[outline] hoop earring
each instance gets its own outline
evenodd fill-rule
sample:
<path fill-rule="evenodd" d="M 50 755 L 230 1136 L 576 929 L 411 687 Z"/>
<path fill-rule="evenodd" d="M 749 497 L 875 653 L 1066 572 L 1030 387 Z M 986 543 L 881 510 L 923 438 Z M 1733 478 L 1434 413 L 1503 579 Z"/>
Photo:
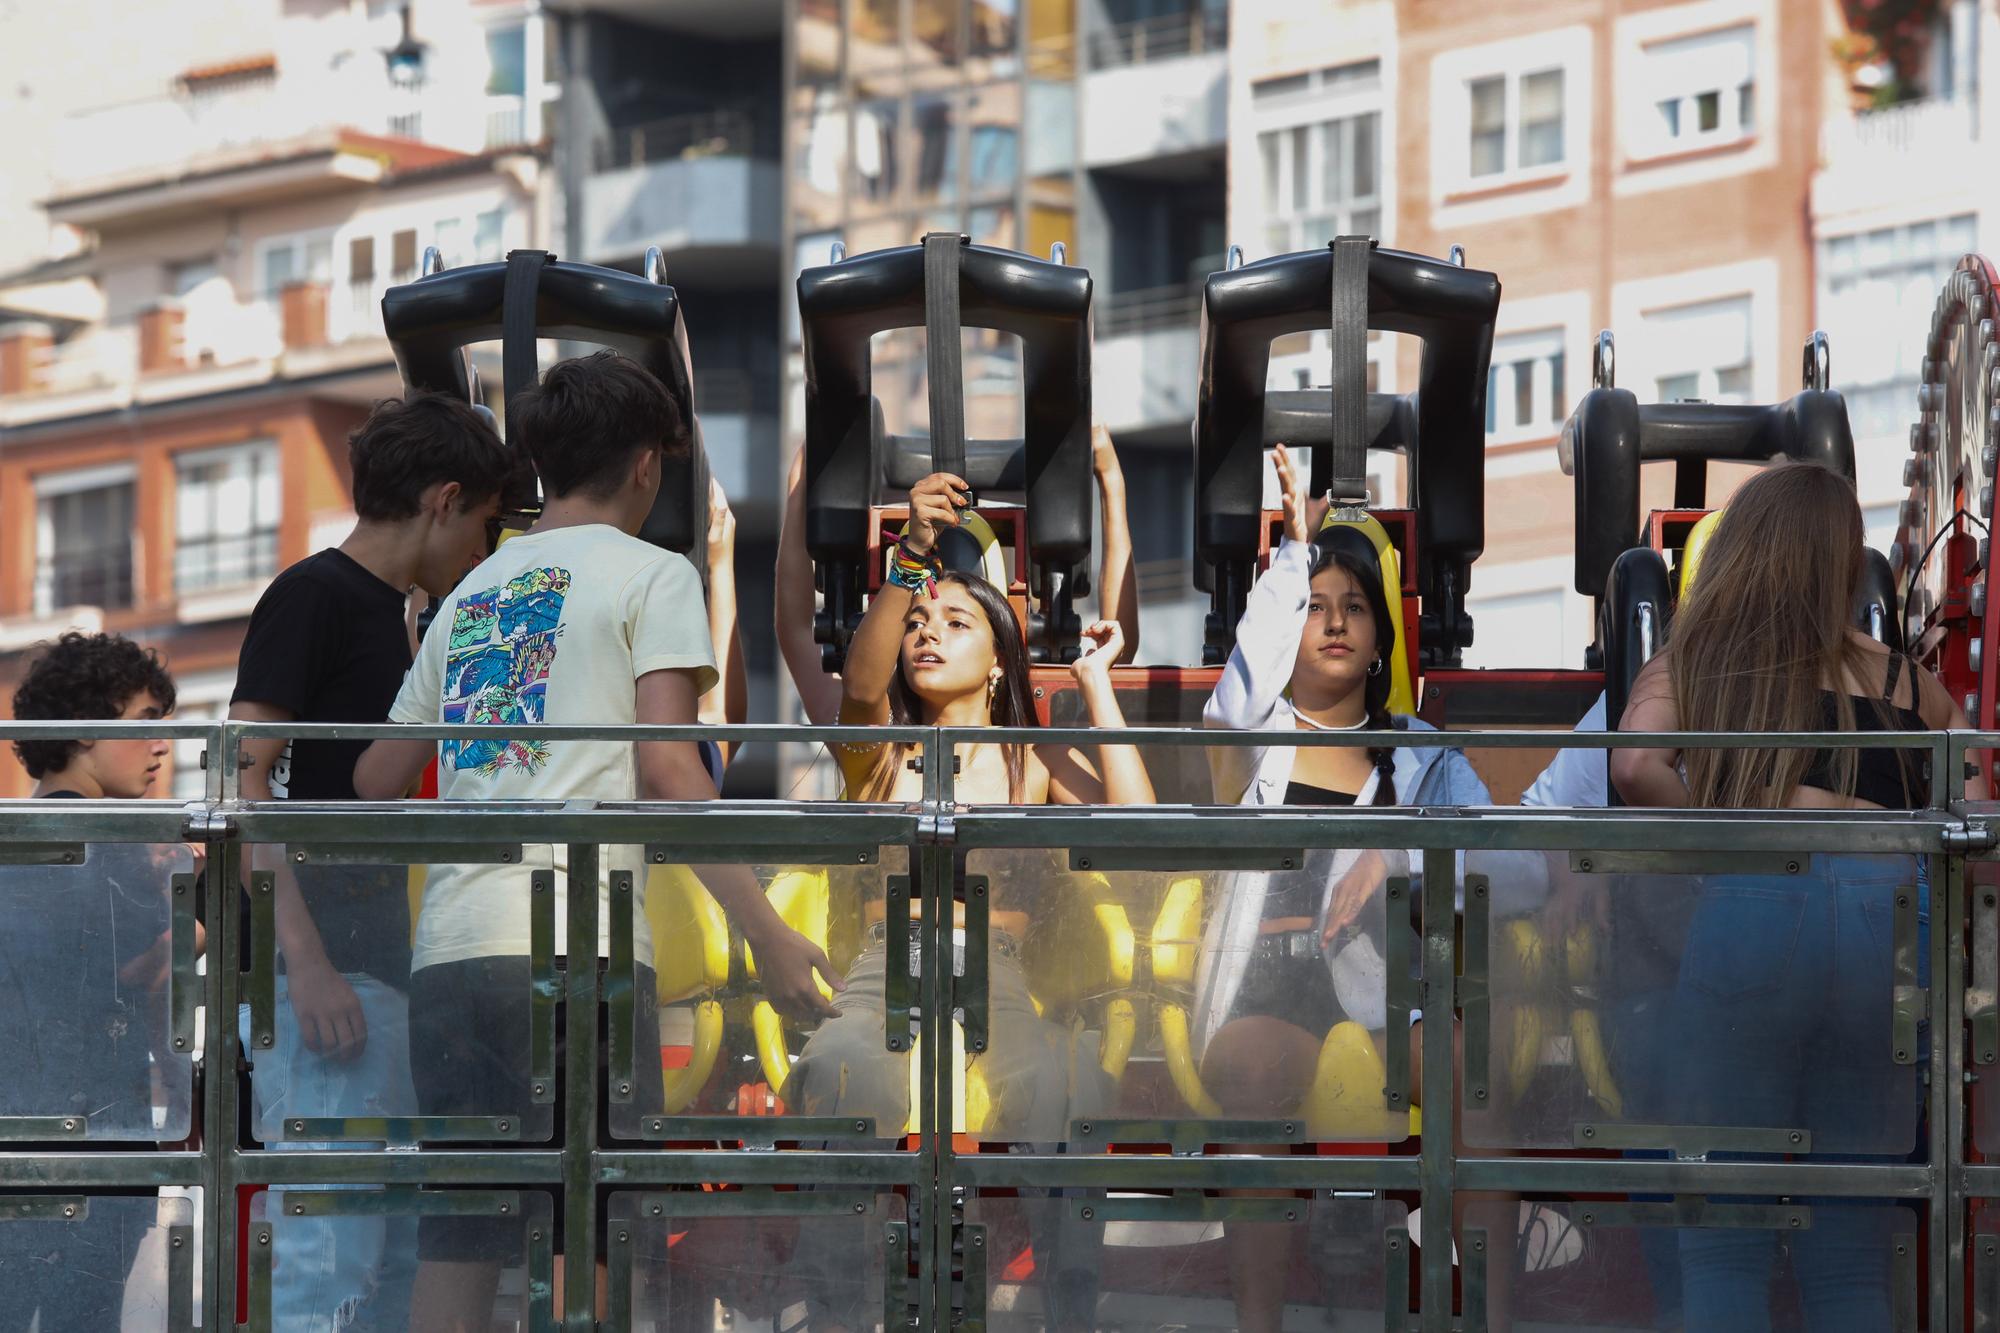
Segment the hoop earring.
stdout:
<path fill-rule="evenodd" d="M 1379 677 L 1384 669 L 1385 659 L 1379 656 L 1372 661 L 1366 675 L 1372 677 Z"/>

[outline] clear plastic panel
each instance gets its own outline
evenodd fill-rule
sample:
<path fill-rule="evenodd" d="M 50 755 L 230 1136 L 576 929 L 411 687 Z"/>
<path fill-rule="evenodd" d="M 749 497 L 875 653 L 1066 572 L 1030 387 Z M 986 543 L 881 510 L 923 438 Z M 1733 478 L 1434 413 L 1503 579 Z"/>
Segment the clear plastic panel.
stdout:
<path fill-rule="evenodd" d="M 746 1329 L 838 1329 L 856 1333 L 885 1329 L 887 1309 L 904 1307 L 916 1294 L 904 1200 L 895 1194 L 831 1187 L 797 1192 L 653 1193 L 614 1194 L 610 1203 L 609 1238 L 614 1326 L 635 1333 L 718 1333 Z"/>
<path fill-rule="evenodd" d="M 1692 1197 L 1675 1202 L 1611 1200 L 1556 1202 L 1484 1199 L 1467 1204 L 1462 1222 L 1468 1233 L 1483 1233 L 1485 1262 L 1468 1305 L 1485 1304 L 1488 1328 L 1610 1330 L 1763 1330 L 1780 1333 L 1917 1328 L 1899 1317 L 1917 1312 L 1919 1214 L 1913 1207 L 1881 1200 L 1721 1201 Z M 1468 1237 L 1462 1232 L 1457 1245 L 1461 1263 L 1467 1257 Z"/>
<path fill-rule="evenodd" d="M 1547 898 L 1513 894 L 1497 872 L 1466 896 L 1461 1096 L 1466 1140 L 1475 1145 L 1762 1157 L 1838 1153 L 1901 1161 L 1915 1150 L 1922 1099 L 1918 1073 L 1929 1042 L 1922 1003 L 1929 970 L 1925 867 L 1919 858 L 1893 855 L 1675 854 L 1673 861 L 1702 873 L 1661 873 L 1619 854 L 1578 852 L 1546 857 Z"/>
<path fill-rule="evenodd" d="M 1378 1330 L 1391 1325 L 1386 1310 L 1409 1310 L 1411 1258 L 1403 1204 L 1370 1197 L 1164 1197 L 1077 1191 L 1053 1197 L 976 1196 L 966 1207 L 967 1224 L 983 1229 L 968 1238 L 964 1281 L 984 1289 L 988 1330 L 1098 1329 L 1151 1333 L 1267 1327 L 1304 1330 Z"/>
<path fill-rule="evenodd" d="M 1965 862 L 1966 890 L 1970 907 L 1970 960 L 1965 1003 L 1968 1035 L 1965 1057 L 1966 1068 L 1978 1078 L 1970 1085 L 1968 1110 L 1974 1144 L 1988 1159 L 2000 1152 L 2000 1071 L 2000 861 L 1969 860 Z M 2000 805 L 1986 810 L 1989 817 L 2000 816 Z"/>
<path fill-rule="evenodd" d="M 191 1133 L 191 1077 L 199 986 L 196 965 L 194 860 L 181 844 L 98 843 L 85 848 L 76 864 L 0 865 L 0 984 L 7 997 L 8 1020 L 0 1028 L 0 1135 L 13 1138 L 178 1141 Z"/>
<path fill-rule="evenodd" d="M 644 876 L 612 883 L 613 913 L 637 923 L 628 940 L 614 935 L 605 994 L 612 1011 L 607 1104 L 612 1137 L 637 1140 L 747 1138 L 771 1142 L 900 1141 L 914 1132 L 911 1055 L 918 1040 L 914 985 L 919 971 L 913 945 L 900 968 L 890 966 L 891 917 L 912 922 L 906 938 L 917 939 L 907 849 L 890 845 L 840 864 L 769 864 L 719 867 L 652 864 Z M 771 1002 L 755 956 L 702 881 L 720 875 L 753 875 L 783 920 L 825 951 L 848 985 L 838 996 L 822 983 L 832 1015 L 787 1015 Z"/>
<path fill-rule="evenodd" d="M 313 921 L 329 965 L 297 969 L 274 950 L 287 887 L 262 875 L 253 879 L 250 968 L 240 1020 L 252 1066 L 252 1134 L 266 1144 L 333 1149 L 376 1143 L 540 1142 L 552 1135 L 560 1089 L 560 968 L 566 925 L 566 849 L 543 846 L 495 848 L 478 864 L 360 865 L 367 848 L 288 847 L 281 876 L 292 879 Z"/>
<path fill-rule="evenodd" d="M 4 1275 L 7 1296 L 0 1304 L 0 1329 L 8 1333 L 59 1333 L 178 1333 L 194 1315 L 195 1276 L 200 1266 L 194 1223 L 196 1205 L 188 1198 L 150 1195 L 12 1196 L 0 1202 L 0 1275 Z"/>
<path fill-rule="evenodd" d="M 1091 855 L 1057 849 L 978 850 L 967 856 L 964 913 L 987 920 L 989 945 L 982 960 L 960 954 L 961 1006 L 954 1023 L 954 1057 L 963 1067 L 952 1110 L 954 1129 L 984 1141 L 1073 1144 L 1338 1141 L 1393 1142 L 1409 1137 L 1410 1020 L 1416 948 L 1405 854 L 1313 850 L 1292 870 L 1159 872 L 1090 869 Z M 975 975 L 983 961 L 985 1012 L 964 1009 L 963 998 L 981 994 Z"/>
<path fill-rule="evenodd" d="M 550 1195 L 538 1192 L 295 1187 L 273 1189 L 253 1197 L 248 1241 L 251 1319 L 257 1326 L 277 1330 L 475 1330 L 479 1333 L 525 1333 L 552 1318 L 553 1257 L 559 1247 Z"/>

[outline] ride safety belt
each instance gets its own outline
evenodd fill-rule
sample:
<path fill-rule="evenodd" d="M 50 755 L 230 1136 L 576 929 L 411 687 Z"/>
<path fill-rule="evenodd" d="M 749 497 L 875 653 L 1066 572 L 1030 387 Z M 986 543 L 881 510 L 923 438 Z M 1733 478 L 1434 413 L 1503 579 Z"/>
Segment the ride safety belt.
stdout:
<path fill-rule="evenodd" d="M 505 403 L 506 440 L 510 448 L 521 448 L 515 403 L 521 393 L 538 381 L 538 287 L 543 270 L 555 257 L 546 250 L 517 250 L 508 253 L 503 292 L 502 323 L 502 368 Z M 524 505 L 515 502 L 523 497 L 503 497 L 503 507 L 516 510 L 536 507 L 538 497 L 529 494 Z"/>
<path fill-rule="evenodd" d="M 1368 277 L 1373 241 L 1367 236 L 1340 236 L 1331 242 L 1332 262 L 1330 325 L 1332 416 L 1327 469 L 1314 468 L 1316 489 L 1323 483 L 1336 509 L 1365 506 L 1367 500 L 1368 398 L 1367 387 Z"/>
<path fill-rule="evenodd" d="M 931 232 L 924 237 L 924 288 L 930 433 L 933 469 L 967 480 L 961 345 L 960 259 L 965 237 L 955 232 Z"/>

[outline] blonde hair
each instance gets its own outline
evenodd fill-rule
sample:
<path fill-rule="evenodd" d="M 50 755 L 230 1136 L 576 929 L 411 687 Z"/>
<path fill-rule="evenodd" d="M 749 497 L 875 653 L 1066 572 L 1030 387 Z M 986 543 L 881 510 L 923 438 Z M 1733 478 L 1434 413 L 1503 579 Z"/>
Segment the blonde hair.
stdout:
<path fill-rule="evenodd" d="M 1771 466 L 1738 488 L 1702 554 L 1700 574 L 1675 614 L 1665 654 L 1680 728 L 1691 731 L 1812 731 L 1823 727 L 1822 690 L 1832 693 L 1837 729 L 1855 729 L 1855 701 L 1845 682 L 1867 680 L 1871 654 L 1849 634 L 1852 601 L 1863 567 L 1864 532 L 1853 483 L 1815 463 Z M 1814 762 L 1814 750 L 1796 748 L 1729 750 L 1691 748 L 1683 752 L 1689 791 L 1697 807 L 1774 808 L 1787 805 Z M 1853 795 L 1859 751 L 1844 748 L 1829 753 L 1830 786 L 1838 793 Z"/>

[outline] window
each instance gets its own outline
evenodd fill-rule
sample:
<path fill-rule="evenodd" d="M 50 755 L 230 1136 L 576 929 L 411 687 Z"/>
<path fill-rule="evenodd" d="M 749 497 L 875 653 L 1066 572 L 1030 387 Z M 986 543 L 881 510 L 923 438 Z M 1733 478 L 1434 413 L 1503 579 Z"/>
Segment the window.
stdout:
<path fill-rule="evenodd" d="M 1369 61 L 1258 83 L 1254 88 L 1266 249 L 1273 254 L 1323 246 L 1339 234 L 1379 235 L 1383 227 L 1381 92 L 1379 63 Z"/>
<path fill-rule="evenodd" d="M 37 518 L 34 604 L 36 615 L 47 616 L 59 608 L 79 606 L 120 609 L 133 605 L 133 536 L 135 529 L 135 472 L 129 464 L 44 475 L 36 479 Z"/>
<path fill-rule="evenodd" d="M 488 95 L 508 95 L 519 96 L 525 94 L 527 59 L 525 26 L 516 24 L 488 30 L 486 34 L 489 73 L 486 91 Z"/>
<path fill-rule="evenodd" d="M 175 591 L 182 596 L 264 580 L 276 573 L 279 518 L 281 504 L 277 448 L 271 443 L 184 454 L 176 458 L 176 528 Z"/>
<path fill-rule="evenodd" d="M 505 215 L 503 210 L 495 209 L 480 214 L 474 219 L 473 262 L 491 262 L 504 257 L 504 231 Z"/>
<path fill-rule="evenodd" d="M 1645 355 L 1655 377 L 1656 399 L 1661 402 L 1692 400 L 1741 403 L 1749 401 L 1753 390 L 1751 319 L 1752 303 L 1748 295 L 1648 311 L 1644 318 Z"/>
<path fill-rule="evenodd" d="M 1380 229 L 1379 114 L 1372 112 L 1262 133 L 1259 137 L 1268 252 L 1275 254 L 1325 245 L 1338 235 L 1375 235 Z"/>
<path fill-rule="evenodd" d="M 1494 178 L 1556 166 L 1565 162 L 1565 73 L 1560 67 L 1524 73 L 1497 73 L 1471 79 L 1465 85 L 1469 106 L 1468 175 L 1476 183 L 1485 183 Z"/>
<path fill-rule="evenodd" d="M 1653 111 L 1649 129 L 1640 146 L 1643 152 L 1667 153 L 1744 139 L 1755 129 L 1754 26 L 1745 24 L 1730 28 L 1643 46 L 1643 72 Z"/>
<path fill-rule="evenodd" d="M 1558 328 L 1496 337 L 1490 363 L 1486 421 L 1487 432 L 1498 441 L 1555 435 L 1568 411 L 1568 391 L 1563 329 Z"/>
<path fill-rule="evenodd" d="M 299 281 L 328 282 L 332 266 L 332 245 L 329 236 L 284 238 L 266 243 L 263 248 L 260 272 L 261 292 L 268 298 L 275 298 L 291 283 Z"/>
<path fill-rule="evenodd" d="M 1911 328 L 1923 328 L 1939 291 L 1962 255 L 1977 248 L 1977 218 L 1972 213 L 1826 238 L 1819 243 L 1820 309 L 1817 323 L 1828 332 L 1835 358 L 1835 369 L 1842 387 L 1886 386 L 1882 396 L 1891 400 L 1897 429 L 1906 426 L 1920 369 L 1924 340 L 1908 336 Z"/>

